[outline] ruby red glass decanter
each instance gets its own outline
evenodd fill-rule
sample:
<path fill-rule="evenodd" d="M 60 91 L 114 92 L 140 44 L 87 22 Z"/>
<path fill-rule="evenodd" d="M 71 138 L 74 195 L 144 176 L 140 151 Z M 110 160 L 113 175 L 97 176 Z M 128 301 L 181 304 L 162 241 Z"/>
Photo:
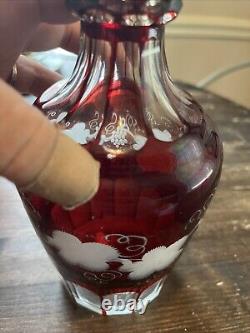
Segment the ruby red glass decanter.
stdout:
<path fill-rule="evenodd" d="M 70 4 L 74 7 L 81 18 L 81 50 L 71 78 L 55 84 L 36 101 L 36 105 L 50 120 L 59 124 L 66 134 L 91 152 L 95 158 L 101 162 L 101 175 L 100 188 L 91 201 L 71 211 L 65 210 L 60 206 L 29 193 L 22 193 L 22 198 L 34 226 L 45 248 L 59 271 L 70 294 L 77 303 L 100 314 L 125 314 L 135 312 L 142 313 L 150 302 L 158 296 L 164 281 L 175 262 L 181 254 L 203 216 L 214 193 L 221 173 L 222 157 L 222 144 L 211 121 L 190 95 L 176 86 L 169 75 L 165 52 L 165 24 L 176 16 L 177 12 L 171 8 L 171 1 L 99 0 L 86 1 L 71 0 Z"/>

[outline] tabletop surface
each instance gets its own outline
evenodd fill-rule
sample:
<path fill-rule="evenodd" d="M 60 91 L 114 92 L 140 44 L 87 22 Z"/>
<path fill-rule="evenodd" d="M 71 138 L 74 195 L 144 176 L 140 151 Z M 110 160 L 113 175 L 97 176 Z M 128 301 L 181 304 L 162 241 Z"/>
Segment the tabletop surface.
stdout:
<path fill-rule="evenodd" d="M 223 138 L 225 155 L 222 177 L 216 196 L 193 239 L 176 265 L 158 299 L 151 304 L 144 315 L 137 315 L 109 317 L 103 317 L 79 308 L 72 304 L 61 284 L 58 276 L 34 232 L 13 185 L 0 178 L 0 332 L 35 333 L 49 332 L 72 333 L 110 333 L 125 332 L 162 333 L 169 332 L 173 333 L 190 332 L 194 333 L 213 332 L 250 332 L 250 261 L 249 257 L 250 227 L 250 111 L 212 94 L 189 87 L 190 91 L 202 105 L 204 109 L 216 122 Z"/>

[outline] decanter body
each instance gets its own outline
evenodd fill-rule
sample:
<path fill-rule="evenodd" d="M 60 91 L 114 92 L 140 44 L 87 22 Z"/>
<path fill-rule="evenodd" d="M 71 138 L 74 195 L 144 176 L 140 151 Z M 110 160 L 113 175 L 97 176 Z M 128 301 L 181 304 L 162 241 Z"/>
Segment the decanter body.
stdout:
<path fill-rule="evenodd" d="M 91 152 L 95 158 L 101 162 L 101 177 L 100 188 L 92 200 L 74 210 L 68 211 L 53 203 L 28 193 L 22 193 L 22 198 L 35 229 L 62 277 L 69 292 L 76 302 L 96 312 L 106 314 L 126 314 L 134 311 L 143 312 L 147 304 L 157 296 L 167 275 L 182 252 L 205 212 L 213 196 L 220 177 L 222 161 L 222 145 L 212 122 L 189 94 L 176 86 L 169 74 L 165 52 L 165 24 L 176 16 L 176 12 L 166 5 L 170 1 L 155 1 L 158 5 L 164 2 L 164 6 L 156 7 L 149 1 L 142 1 L 139 9 L 133 0 L 121 1 L 89 1 L 73 1 L 81 18 L 81 50 L 71 78 L 55 84 L 34 103 L 50 120 L 58 124 L 65 133 Z M 124 307 L 115 306 L 119 298 Z"/>

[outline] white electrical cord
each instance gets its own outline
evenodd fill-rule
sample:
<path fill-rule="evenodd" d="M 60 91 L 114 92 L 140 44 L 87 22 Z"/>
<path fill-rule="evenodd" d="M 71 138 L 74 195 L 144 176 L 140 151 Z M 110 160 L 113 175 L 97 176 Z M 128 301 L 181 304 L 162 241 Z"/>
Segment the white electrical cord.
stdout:
<path fill-rule="evenodd" d="M 236 71 L 237 71 L 250 67 L 250 61 L 246 61 L 248 62 L 243 62 L 239 64 L 228 67 L 221 69 L 218 70 L 208 75 L 208 76 L 196 83 L 196 87 L 201 88 L 205 88 L 213 83 L 226 76 Z"/>

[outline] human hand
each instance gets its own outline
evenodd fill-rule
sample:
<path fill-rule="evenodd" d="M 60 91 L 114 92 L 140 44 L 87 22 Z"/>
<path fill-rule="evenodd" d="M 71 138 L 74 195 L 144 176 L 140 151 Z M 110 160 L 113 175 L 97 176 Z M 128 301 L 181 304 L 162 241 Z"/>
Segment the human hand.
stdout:
<path fill-rule="evenodd" d="M 52 201 L 57 202 L 65 206 L 72 206 L 77 205 L 91 198 L 98 189 L 99 181 L 99 163 L 95 161 L 87 151 L 62 134 L 59 130 L 49 123 L 46 118 L 33 107 L 28 105 L 20 95 L 5 83 L 0 81 L 0 173 L 23 188 L 43 196 Z M 64 0 L 0 0 L 0 77 L 7 82 L 10 77 L 13 65 L 17 64 L 18 75 L 15 84 L 15 88 L 22 92 L 26 92 L 39 96 L 43 91 L 60 78 L 58 74 L 51 72 L 40 65 L 20 55 L 23 51 L 40 51 L 60 46 L 68 50 L 77 52 L 79 45 L 79 24 L 65 7 Z"/>

